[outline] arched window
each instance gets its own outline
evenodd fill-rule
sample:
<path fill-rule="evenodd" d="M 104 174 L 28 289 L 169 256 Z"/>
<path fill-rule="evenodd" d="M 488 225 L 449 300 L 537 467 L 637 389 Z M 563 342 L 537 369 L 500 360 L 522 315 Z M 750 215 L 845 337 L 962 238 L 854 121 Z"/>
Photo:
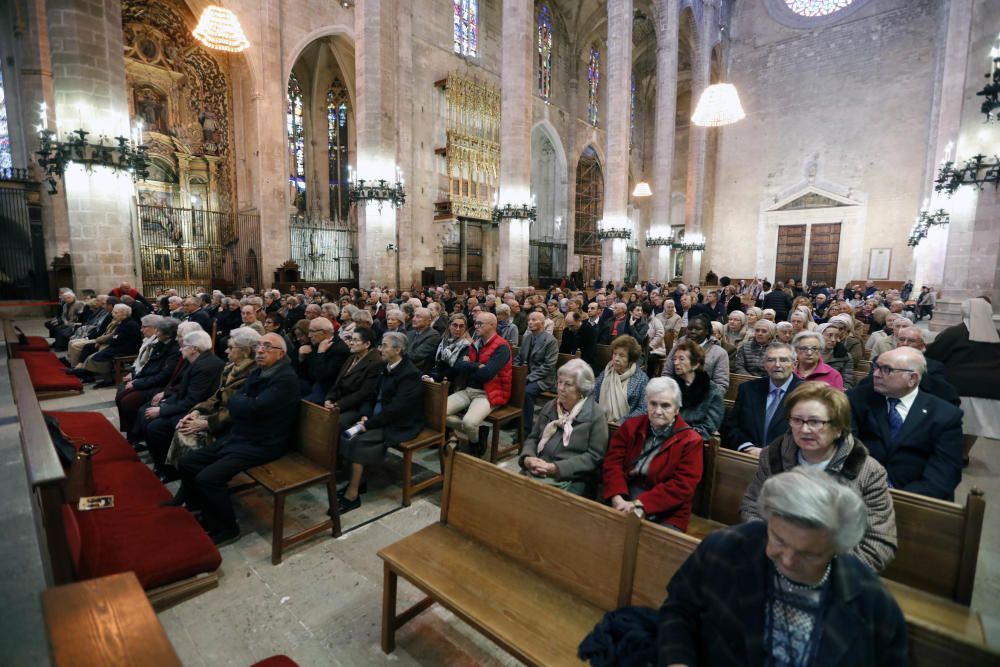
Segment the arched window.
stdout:
<path fill-rule="evenodd" d="M 784 0 L 786 5 L 795 13 L 802 16 L 811 17 L 819 17 L 829 15 L 846 8 L 852 4 L 855 0 Z"/>
<path fill-rule="evenodd" d="M 2 71 L 0 71 L 0 169 L 12 169 L 12 156 L 7 114 L 4 83 L 3 78 Z"/>
<path fill-rule="evenodd" d="M 537 47 L 538 59 L 538 92 L 544 100 L 548 100 L 551 94 L 552 56 L 553 42 L 551 13 L 547 5 L 542 5 L 539 15 Z"/>
<path fill-rule="evenodd" d="M 302 88 L 293 72 L 289 79 L 287 93 L 287 116 L 286 120 L 290 159 L 290 180 L 296 190 L 296 206 L 300 208 L 299 204 L 304 202 L 305 180 L 304 157 L 304 108 Z"/>
<path fill-rule="evenodd" d="M 597 47 L 590 47 L 589 60 L 587 75 L 588 83 L 588 120 L 595 128 L 598 124 L 598 105 L 600 56 Z"/>
<path fill-rule="evenodd" d="M 476 57 L 478 41 L 478 0 L 453 0 L 454 22 L 454 52 L 463 56 Z"/>
<path fill-rule="evenodd" d="M 330 201 L 330 219 L 335 220 L 346 220 L 349 212 L 348 189 L 348 93 L 346 87 L 340 79 L 336 77 L 331 84 L 327 92 L 328 150 Z"/>

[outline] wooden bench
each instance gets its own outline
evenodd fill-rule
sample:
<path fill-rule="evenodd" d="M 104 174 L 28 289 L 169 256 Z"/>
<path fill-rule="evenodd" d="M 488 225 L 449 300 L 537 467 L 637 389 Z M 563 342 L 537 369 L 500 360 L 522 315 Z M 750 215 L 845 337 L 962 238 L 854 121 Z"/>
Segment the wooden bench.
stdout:
<path fill-rule="evenodd" d="M 742 384 L 759 378 L 755 376 L 736 373 L 730 373 L 729 380 L 729 385 L 725 394 L 724 399 L 728 401 L 735 401 L 738 393 L 738 387 Z"/>
<path fill-rule="evenodd" d="M 595 356 L 594 367 L 598 374 L 605 369 L 608 363 L 610 363 L 612 354 L 610 345 L 596 344 L 595 347 Z"/>
<path fill-rule="evenodd" d="M 404 507 L 409 506 L 414 495 L 444 480 L 444 450 L 447 412 L 447 400 L 449 383 L 445 381 L 438 383 L 424 379 L 424 403 L 425 425 L 419 436 L 395 446 L 403 455 L 404 463 L 402 501 Z M 413 457 L 415 453 L 433 447 L 439 447 L 440 472 L 417 484 L 413 483 Z"/>
<path fill-rule="evenodd" d="M 279 459 L 247 470 L 247 475 L 262 486 L 273 498 L 272 539 L 272 564 L 276 565 L 281 562 L 284 550 L 330 529 L 334 538 L 341 536 L 341 526 L 337 503 L 335 471 L 338 438 L 339 410 L 326 408 L 304 400 L 300 404 L 298 427 L 293 449 Z M 287 538 L 284 534 L 284 513 L 285 500 L 288 494 L 319 484 L 326 484 L 331 518 L 307 527 Z"/>
<path fill-rule="evenodd" d="M 126 368 L 136 360 L 138 355 L 124 355 L 114 357 L 113 362 L 113 377 L 115 388 L 122 384 L 123 378 L 127 373 Z"/>
<path fill-rule="evenodd" d="M 147 495 L 153 500 L 169 499 L 171 494 L 149 473 L 160 489 L 134 495 L 131 487 L 118 494 L 113 487 L 100 490 L 117 496 L 115 508 L 81 512 L 62 501 L 66 474 L 56 453 L 23 360 L 15 359 L 8 362 L 12 391 L 17 409 L 21 446 L 32 502 L 32 510 L 46 584 L 59 585 L 132 570 L 146 588 L 146 593 L 156 610 L 162 610 L 218 586 L 221 557 L 208 536 L 187 510 L 179 507 L 162 507 L 154 503 L 144 503 L 140 496 Z M 101 470 L 95 461 L 94 473 L 97 478 Z M 136 461 L 135 465 L 148 473 L 148 468 Z M 125 463 L 105 463 L 106 466 L 129 465 Z"/>
<path fill-rule="evenodd" d="M 556 366 L 556 376 L 558 379 L 558 369 L 562 367 L 564 364 L 573 359 L 580 358 L 579 352 L 572 354 L 559 353 Z M 557 397 L 557 392 L 548 391 L 540 392 L 539 397 L 543 402 L 552 400 Z"/>
<path fill-rule="evenodd" d="M 494 463 L 512 453 L 520 453 L 525 437 L 525 426 L 523 422 L 523 409 L 528 367 L 514 365 L 512 369 L 512 383 L 510 397 L 507 404 L 492 409 L 484 421 L 492 426 L 492 430 L 489 455 L 490 461 Z M 517 438 L 510 446 L 500 447 L 499 441 L 501 428 L 512 422 L 517 422 Z"/>
<path fill-rule="evenodd" d="M 3 323 L 4 338 L 9 359 L 19 358 L 24 360 L 32 386 L 39 400 L 43 400 L 82 394 L 83 384 L 80 379 L 65 372 L 66 368 L 54 353 L 48 350 L 47 344 L 43 350 L 33 347 L 24 348 L 19 343 L 13 321 L 4 318 Z"/>
<path fill-rule="evenodd" d="M 550 667 L 582 664 L 576 657 L 577 646 L 607 611 L 629 603 L 632 567 L 640 520 L 505 470 L 454 450 L 449 451 L 440 521 L 377 552 L 384 562 L 382 649 L 387 653 L 394 651 L 396 630 L 437 601 L 525 664 Z M 400 575 L 428 596 L 403 612 L 396 613 L 397 582 Z"/>
<path fill-rule="evenodd" d="M 106 665 L 155 665 L 165 667 L 181 667 L 181 663 L 134 573 L 128 572 L 47 589 L 42 592 L 42 607 L 54 667 L 76 667 Z"/>

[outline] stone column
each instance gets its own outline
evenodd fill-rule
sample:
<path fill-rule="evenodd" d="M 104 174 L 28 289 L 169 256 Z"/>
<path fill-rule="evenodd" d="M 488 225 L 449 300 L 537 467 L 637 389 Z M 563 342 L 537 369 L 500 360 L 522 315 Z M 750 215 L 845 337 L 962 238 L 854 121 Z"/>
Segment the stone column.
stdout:
<path fill-rule="evenodd" d="M 501 107 L 501 150 L 500 183 L 498 202 L 501 207 L 509 204 L 518 206 L 530 203 L 531 146 L 530 133 L 533 76 L 532 72 L 533 38 L 533 2 L 529 0 L 503 0 Z M 501 221 L 499 231 L 499 265 L 497 289 L 526 287 L 529 283 L 529 220 Z"/>
<path fill-rule="evenodd" d="M 632 63 L 633 0 L 617 0 L 608 4 L 608 46 L 605 90 L 607 95 L 605 194 L 603 221 L 616 227 L 634 227 L 628 217 L 628 186 L 630 107 L 630 90 Z M 607 239 L 602 242 L 602 279 L 621 285 L 625 275 L 628 242 L 624 239 Z"/>
<path fill-rule="evenodd" d="M 703 234 L 702 224 L 703 218 L 705 178 L 708 141 L 708 129 L 691 123 L 689 131 L 689 145 L 685 221 L 685 233 L 689 236 L 693 234 Z M 697 18 L 697 31 L 694 55 L 692 65 L 692 111 L 704 90 L 710 83 L 710 73 L 712 38 L 716 30 L 716 13 L 715 0 L 703 0 L 701 16 Z M 702 252 L 688 252 L 684 265 L 684 279 L 685 283 L 700 282 Z"/>
<path fill-rule="evenodd" d="M 656 93 L 654 118 L 655 140 L 652 186 L 654 191 L 652 219 L 650 223 L 650 230 L 654 236 L 666 236 L 671 229 L 672 179 L 675 139 L 679 27 L 679 3 L 669 0 L 662 0 L 654 6 L 657 35 Z M 655 246 L 648 250 L 653 256 L 650 262 L 651 271 L 656 278 L 665 281 L 670 278 L 670 246 Z"/>
<path fill-rule="evenodd" d="M 86 140 L 95 144 L 100 136 L 130 136 L 120 5 L 119 0 L 50 0 L 47 6 L 48 30 L 53 76 L 56 128 L 62 141 L 69 132 L 82 129 L 90 133 Z M 69 224 L 69 249 L 72 254 L 75 287 L 105 290 L 122 281 L 139 284 L 136 259 L 132 241 L 131 204 L 134 188 L 130 175 L 96 166 L 89 173 L 80 165 L 70 165 L 57 187 L 65 193 Z"/>
<path fill-rule="evenodd" d="M 396 181 L 395 94 L 395 0 L 360 0 L 355 7 L 355 30 L 357 37 L 355 56 L 356 70 L 356 90 L 357 164 L 354 179 Z M 378 284 L 395 285 L 397 273 L 397 253 L 386 248 L 391 244 L 396 245 L 396 211 L 388 202 L 380 206 L 376 203 L 358 204 L 358 252 L 360 267 L 360 284 L 367 287 L 373 279 Z"/>

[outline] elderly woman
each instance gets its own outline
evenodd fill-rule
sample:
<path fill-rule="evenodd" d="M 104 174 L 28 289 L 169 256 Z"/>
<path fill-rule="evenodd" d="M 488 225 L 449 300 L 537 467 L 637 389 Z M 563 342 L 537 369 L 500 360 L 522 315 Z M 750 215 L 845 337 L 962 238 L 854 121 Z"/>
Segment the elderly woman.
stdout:
<path fill-rule="evenodd" d="M 496 305 L 495 310 L 495 314 L 497 318 L 497 333 L 503 337 L 512 347 L 518 345 L 519 337 L 519 331 L 512 321 L 511 313 L 511 309 L 509 305 L 501 303 Z M 449 325 L 453 323 L 455 319 L 449 319 Z M 450 332 L 445 332 L 445 337 Z M 468 326 L 468 322 L 466 322 L 466 327 Z"/>
<path fill-rule="evenodd" d="M 711 322 L 712 337 L 722 348 L 728 356 L 730 369 L 735 368 L 735 359 L 737 351 L 737 347 L 731 344 L 726 337 L 726 328 L 721 322 L 715 321 Z"/>
<path fill-rule="evenodd" d="M 775 325 L 775 340 L 782 342 L 791 344 L 792 340 L 794 336 L 792 323 L 785 321 L 784 322 L 780 322 Z"/>
<path fill-rule="evenodd" d="M 123 378 L 124 384 L 119 390 L 116 396 L 120 431 L 127 433 L 131 431 L 140 408 L 154 394 L 165 388 L 174 374 L 179 369 L 180 349 L 175 339 L 178 325 L 177 319 L 155 315 L 147 315 L 141 321 L 143 334 L 147 336 L 141 347 L 131 372 Z"/>
<path fill-rule="evenodd" d="M 851 413 L 849 400 L 844 393 L 820 382 L 806 382 L 790 392 L 785 399 L 784 410 L 791 430 L 764 449 L 760 456 L 756 475 L 745 493 L 741 507 L 743 521 L 762 518 L 758 502 L 762 486 L 771 476 L 800 466 L 824 471 L 839 482 L 854 489 L 863 499 L 867 509 L 868 518 L 865 535 L 852 552 L 863 562 L 875 571 L 880 572 L 892 562 L 897 548 L 895 517 L 885 469 L 851 433 Z"/>
<path fill-rule="evenodd" d="M 774 338 L 776 327 L 774 323 L 768 320 L 758 320 L 753 326 L 750 338 L 739 347 L 736 354 L 736 360 L 733 371 L 740 374 L 761 377 L 765 376 L 764 360 L 767 347 Z"/>
<path fill-rule="evenodd" d="M 839 329 L 840 341 L 844 346 L 847 352 L 853 360 L 855 368 L 863 358 L 864 348 L 864 344 L 859 336 L 855 333 L 856 324 L 854 318 L 846 309 L 838 314 L 830 317 L 829 323 L 835 326 Z"/>
<path fill-rule="evenodd" d="M 769 320 L 773 322 L 776 321 L 776 311 L 771 308 L 766 308 L 761 311 L 761 319 Z"/>
<path fill-rule="evenodd" d="M 73 291 L 66 289 L 60 295 L 61 304 L 58 316 L 52 320 L 46 321 L 45 325 L 54 341 L 52 348 L 57 351 L 64 351 L 68 349 L 68 341 L 76 327 L 80 323 L 85 306 L 83 302 L 78 301 Z"/>
<path fill-rule="evenodd" d="M 705 371 L 711 380 L 721 391 L 725 392 L 729 385 L 730 364 L 728 354 L 716 340 L 711 337 L 711 325 L 708 316 L 700 314 L 690 318 L 686 334 L 675 345 L 684 340 L 691 340 L 697 344 L 701 345 L 705 352 Z M 665 361 L 662 375 L 668 377 L 673 375 L 673 362 L 671 353 Z"/>
<path fill-rule="evenodd" d="M 836 389 L 844 390 L 844 380 L 839 372 L 824 362 L 823 357 L 826 347 L 824 339 L 820 334 L 809 331 L 802 331 L 793 337 L 792 344 L 797 354 L 797 363 L 795 372 L 799 379 L 823 382 Z"/>
<path fill-rule="evenodd" d="M 557 398 L 547 403 L 537 415 L 531 432 L 526 439 L 519 461 L 522 473 L 575 494 L 593 497 L 596 491 L 598 473 L 608 442 L 608 417 L 593 395 L 595 380 L 590 366 L 581 359 L 572 359 L 558 369 Z"/>
<path fill-rule="evenodd" d="M 95 388 L 113 387 L 113 364 L 115 357 L 135 355 L 143 341 L 140 323 L 131 318 L 131 307 L 121 303 L 114 306 L 112 312 L 112 321 L 104 334 L 96 339 L 97 350 L 75 369 L 73 374 L 85 381 L 96 381 Z"/>
<path fill-rule="evenodd" d="M 789 665 L 820 664 L 819 655 L 833 656 L 822 664 L 890 667 L 909 664 L 906 622 L 897 604 L 876 575 L 850 554 L 866 532 L 866 508 L 856 492 L 822 472 L 800 468 L 770 477 L 760 490 L 759 514 L 765 521 L 753 521 L 717 531 L 706 537 L 671 579 L 659 616 L 658 651 L 660 664 L 748 665 L 765 663 Z"/>
<path fill-rule="evenodd" d="M 676 381 L 669 377 L 651 379 L 646 388 L 646 414 L 627 420 L 618 428 L 611 439 L 603 465 L 603 495 L 613 508 L 625 514 L 639 509 L 651 520 L 681 531 L 687 531 L 694 493 L 702 474 L 702 437 L 680 416 L 681 390 Z"/>
<path fill-rule="evenodd" d="M 385 332 L 396 332 L 405 334 L 405 317 L 403 311 L 397 308 L 387 311 L 385 319 Z"/>
<path fill-rule="evenodd" d="M 643 413 L 645 409 L 644 394 L 646 385 L 649 379 L 638 363 L 641 355 L 641 347 L 633 336 L 623 335 L 615 338 L 611 345 L 611 359 L 605 368 L 597 377 L 595 388 L 596 399 L 610 423 L 619 424 L 624 420 Z"/>
<path fill-rule="evenodd" d="M 629 306 L 628 326 L 628 330 L 635 339 L 642 345 L 646 345 L 649 328 L 649 321 L 652 310 L 650 304 L 640 304 L 636 302 Z"/>
<path fill-rule="evenodd" d="M 681 318 L 676 313 L 676 307 L 672 299 L 668 299 L 663 302 L 663 312 L 649 318 L 649 324 L 647 338 L 648 354 L 657 356 L 661 358 L 666 357 L 667 349 L 665 341 L 669 332 L 671 341 L 676 334 Z"/>
<path fill-rule="evenodd" d="M 228 363 L 223 368 L 219 387 L 211 397 L 197 404 L 177 423 L 175 432 L 166 455 L 165 465 L 176 467 L 177 463 L 185 453 L 212 443 L 232 426 L 228 406 L 229 399 L 234 395 L 237 389 L 245 383 L 250 373 L 255 367 L 255 356 L 256 348 L 260 341 L 260 335 L 251 328 L 241 328 L 233 331 L 227 344 L 227 355 Z"/>
<path fill-rule="evenodd" d="M 762 319 L 762 310 L 756 306 L 752 306 L 746 309 L 747 327 L 751 331 L 758 320 Z"/>
<path fill-rule="evenodd" d="M 724 416 L 724 397 L 721 391 L 711 383 L 708 376 L 703 369 L 705 354 L 701 346 L 689 341 L 682 341 L 673 350 L 674 372 L 673 377 L 681 389 L 681 415 L 686 423 L 697 431 L 706 442 L 710 439 L 712 434 L 718 431 Z"/>
<path fill-rule="evenodd" d="M 750 335 L 746 316 L 742 311 L 736 310 L 728 314 L 727 324 L 725 328 L 725 339 L 728 343 L 738 349 L 742 344 Z"/>
<path fill-rule="evenodd" d="M 341 325 L 337 333 L 346 344 L 346 337 L 354 332 L 357 325 L 353 320 L 354 315 L 359 310 L 354 306 L 349 304 L 342 307 L 340 314 L 340 321 Z"/>
<path fill-rule="evenodd" d="M 823 337 L 825 348 L 822 354 L 822 360 L 841 375 L 845 391 L 853 388 L 854 372 L 854 361 L 841 341 L 841 330 L 835 325 L 831 323 L 825 323 L 817 326 L 816 331 Z"/>
<path fill-rule="evenodd" d="M 356 330 L 347 341 L 351 354 L 342 365 L 338 374 L 326 395 L 324 405 L 328 408 L 337 408 L 340 412 L 340 422 L 345 430 L 361 419 L 361 408 L 364 403 L 373 399 L 377 390 L 380 375 L 384 365 L 376 346 L 377 337 L 373 329 L 363 327 Z"/>
<path fill-rule="evenodd" d="M 467 321 L 464 315 L 456 312 L 449 317 L 448 329 L 441 339 L 435 354 L 434 365 L 428 375 L 437 382 L 444 380 L 454 383 L 456 375 L 454 371 L 454 364 L 465 355 L 472 344 L 472 338 L 468 331 Z M 516 334 L 516 328 L 509 324 L 509 328 L 513 329 Z"/>
<path fill-rule="evenodd" d="M 793 337 L 803 331 L 808 331 L 808 324 L 811 320 L 806 311 L 802 309 L 796 309 L 790 315 L 789 320 L 792 326 Z"/>

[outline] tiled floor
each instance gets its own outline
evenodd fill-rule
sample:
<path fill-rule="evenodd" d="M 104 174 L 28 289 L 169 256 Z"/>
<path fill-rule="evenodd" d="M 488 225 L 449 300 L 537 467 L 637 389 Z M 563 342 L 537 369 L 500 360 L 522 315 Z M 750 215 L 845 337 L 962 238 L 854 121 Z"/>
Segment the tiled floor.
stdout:
<path fill-rule="evenodd" d="M 160 619 L 184 664 L 190 667 L 231 665 L 243 667 L 274 653 L 286 653 L 305 667 L 315 665 L 512 665 L 518 663 L 444 609 L 433 607 L 398 632 L 397 651 L 386 657 L 379 647 L 382 569 L 377 550 L 437 520 L 439 491 L 421 494 L 409 508 L 399 508 L 400 461 L 394 458 L 386 468 L 373 472 L 362 508 L 343 517 L 345 533 L 338 541 L 324 535 L 288 553 L 280 566 L 270 564 L 270 506 L 265 494 L 252 490 L 241 495 L 238 504 L 244 536 L 237 542 L 222 549 L 224 575 L 218 588 L 160 614 Z M 32 524 L 5 361 L 0 361 L 0 524 L 2 532 L 0 582 L 5 595 L 0 608 L 0 665 L 46 665 L 46 647 L 37 596 L 43 585 Z M 981 611 L 990 643 L 1000 647 L 1000 441 L 979 441 L 958 493 L 960 499 L 972 485 L 984 490 L 988 503 L 980 554 L 973 607 Z M 99 410 L 114 420 L 113 390 L 87 390 L 84 395 L 45 402 L 46 409 Z M 309 490 L 289 500 L 286 512 L 291 521 L 318 518 L 325 509 L 325 493 Z M 400 581 L 400 607 L 418 598 L 418 591 Z M 422 461 L 429 467 L 437 464 L 433 454 Z"/>

